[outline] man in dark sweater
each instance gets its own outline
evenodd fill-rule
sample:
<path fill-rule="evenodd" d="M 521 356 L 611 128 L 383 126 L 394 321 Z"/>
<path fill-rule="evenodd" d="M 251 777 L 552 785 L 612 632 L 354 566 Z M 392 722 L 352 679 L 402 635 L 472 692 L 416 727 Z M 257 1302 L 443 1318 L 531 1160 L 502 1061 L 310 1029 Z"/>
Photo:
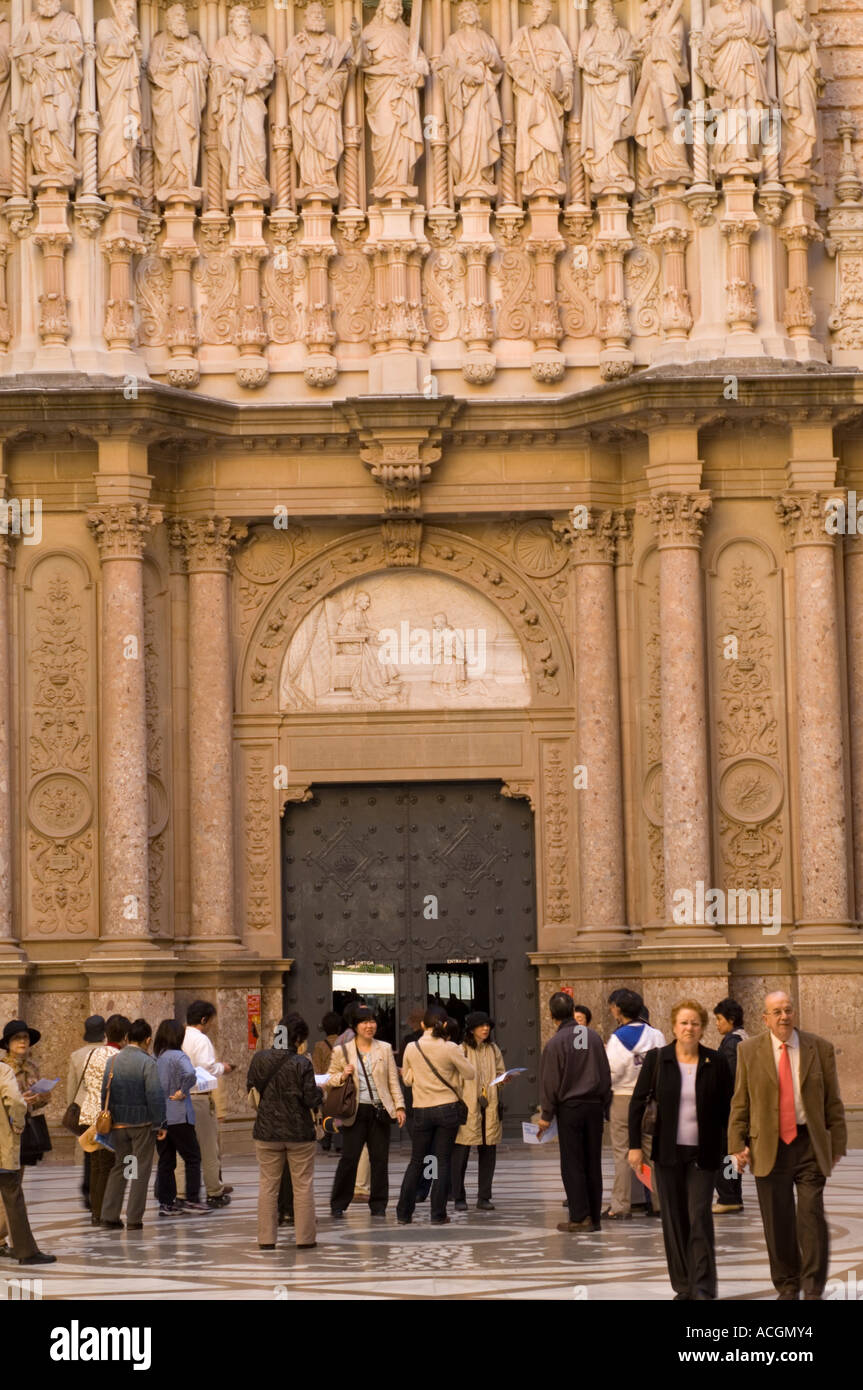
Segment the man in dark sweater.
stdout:
<path fill-rule="evenodd" d="M 557 1225 L 560 1232 L 599 1231 L 602 1194 L 601 1148 L 604 1121 L 608 1116 L 612 1095 L 611 1075 L 605 1049 L 598 1032 L 575 1023 L 573 997 L 556 992 L 549 1001 L 549 1010 L 558 1030 L 543 1049 L 540 1071 L 541 1117 L 538 1122 L 540 1131 L 548 1128 L 553 1118 L 557 1118 L 561 1171 L 569 1208 L 569 1220 Z"/>

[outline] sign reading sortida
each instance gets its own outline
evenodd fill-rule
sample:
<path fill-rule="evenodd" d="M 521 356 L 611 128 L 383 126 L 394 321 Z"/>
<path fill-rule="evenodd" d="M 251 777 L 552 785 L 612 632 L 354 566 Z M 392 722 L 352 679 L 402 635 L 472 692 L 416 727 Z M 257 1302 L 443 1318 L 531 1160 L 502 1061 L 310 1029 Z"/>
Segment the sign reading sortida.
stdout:
<path fill-rule="evenodd" d="M 112 1361 L 133 1362 L 133 1370 L 148 1370 L 151 1365 L 151 1329 L 147 1327 L 105 1327 L 81 1326 L 78 1320 L 72 1320 L 68 1327 L 55 1327 L 51 1333 L 50 1358 L 55 1361 Z"/>

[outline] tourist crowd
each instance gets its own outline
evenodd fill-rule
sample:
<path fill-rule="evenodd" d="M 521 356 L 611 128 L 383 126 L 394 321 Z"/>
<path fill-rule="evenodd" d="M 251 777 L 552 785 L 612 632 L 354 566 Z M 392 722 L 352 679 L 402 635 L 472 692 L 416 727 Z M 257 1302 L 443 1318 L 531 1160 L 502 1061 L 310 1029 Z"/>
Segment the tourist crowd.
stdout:
<path fill-rule="evenodd" d="M 539 1108 L 532 1133 L 538 1143 L 557 1137 L 567 1216 L 556 1228 L 565 1235 L 602 1232 L 602 1221 L 628 1221 L 637 1213 L 660 1219 L 670 1281 L 679 1300 L 711 1300 L 718 1295 L 713 1217 L 743 1211 L 742 1174 L 748 1165 L 754 1174 L 774 1287 L 782 1300 L 821 1299 L 827 1277 L 829 1244 L 823 1200 L 825 1181 L 846 1149 L 846 1128 L 832 1044 L 796 1028 L 793 1004 L 781 990 L 764 999 L 764 1032 L 748 1038 L 739 1002 L 724 998 L 712 1010 L 722 1040 L 717 1051 L 702 1044 L 708 1013 L 696 999 L 682 999 L 670 1009 L 671 1043 L 650 1021 L 641 994 L 619 987 L 607 1000 L 616 1026 L 606 1044 L 591 1024 L 591 1009 L 561 990 L 548 1001 L 553 1031 L 541 1056 Z M 407 1127 L 412 1146 L 395 1208 L 399 1225 L 412 1224 L 418 1204 L 428 1201 L 431 1225 L 451 1224 L 448 1208 L 467 1210 L 465 1176 L 471 1147 L 478 1149 L 477 1210 L 490 1211 L 497 1147 L 502 1138 L 501 1089 L 510 1078 L 488 1014 L 474 1011 L 456 1020 L 431 999 L 398 1051 L 378 1036 L 375 1012 L 356 1001 L 322 1019 L 323 1036 L 308 1055 L 309 1026 L 297 1013 L 280 1020 L 271 1047 L 255 1052 L 246 1078 L 259 1171 L 258 1246 L 275 1251 L 279 1225 L 294 1225 L 298 1250 L 317 1247 L 314 1172 L 318 1147 L 338 1153 L 330 1196 L 330 1215 L 338 1220 L 354 1200 L 366 1199 L 372 1218 L 385 1218 L 389 1199 L 389 1150 L 393 1126 Z M 84 1155 L 81 1194 L 93 1225 L 109 1230 L 142 1229 L 153 1166 L 159 1219 L 201 1214 L 229 1205 L 232 1187 L 223 1181 L 214 1092 L 231 1065 L 218 1060 L 210 1035 L 217 1016 L 214 1005 L 198 1000 L 189 1006 L 185 1025 L 171 1018 L 160 1023 L 153 1038 L 149 1023 L 116 1015 L 86 1019 L 83 1045 L 70 1056 L 64 1125 L 76 1134 Z M 38 1250 L 30 1228 L 22 1186 L 23 1172 L 52 1147 L 43 1111 L 51 1095 L 31 1055 L 41 1035 L 22 1020 L 10 1021 L 0 1039 L 9 1064 L 0 1062 L 0 1256 L 26 1264 L 52 1263 L 55 1257 Z M 601 1152 L 605 1123 L 615 1166 L 610 1202 L 603 1207 Z"/>

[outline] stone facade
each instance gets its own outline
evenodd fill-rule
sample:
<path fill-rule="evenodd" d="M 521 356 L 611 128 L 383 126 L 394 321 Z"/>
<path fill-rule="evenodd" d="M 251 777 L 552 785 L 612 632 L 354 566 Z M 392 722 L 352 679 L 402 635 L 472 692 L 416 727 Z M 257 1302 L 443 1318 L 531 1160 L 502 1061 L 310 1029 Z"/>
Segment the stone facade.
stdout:
<path fill-rule="evenodd" d="M 26 4 L 16 0 L 0 44 L 12 57 L 0 105 L 0 233 L 0 815 L 0 1007 L 41 1027 L 44 1070 L 57 1075 L 93 1009 L 163 1017 L 203 993 L 220 1005 L 222 1054 L 241 1065 L 224 1089 L 227 1114 L 242 1117 L 248 1012 L 260 994 L 265 1028 L 278 1014 L 284 973 L 282 812 L 322 783 L 499 778 L 505 794 L 529 802 L 536 833 L 538 1008 L 561 982 L 596 1006 L 617 983 L 638 984 L 661 1023 L 675 997 L 737 995 L 756 1027 L 765 988 L 783 986 L 798 1002 L 801 1024 L 836 1041 L 846 1101 L 863 1115 L 857 1014 L 863 988 L 863 505 L 863 189 L 857 155 L 863 28 L 845 1 L 777 10 L 745 0 L 579 5 L 398 4 L 195 6 Z M 385 652 L 382 631 L 427 630 L 429 653 Z M 480 630 L 488 639 L 483 668 L 459 645 L 441 660 L 434 645 Z M 45 122 L 40 82 L 58 50 L 57 122 Z M 747 40 L 722 37 L 725 8 L 744 18 Z M 183 86 L 183 109 L 164 100 L 167 71 Z"/>

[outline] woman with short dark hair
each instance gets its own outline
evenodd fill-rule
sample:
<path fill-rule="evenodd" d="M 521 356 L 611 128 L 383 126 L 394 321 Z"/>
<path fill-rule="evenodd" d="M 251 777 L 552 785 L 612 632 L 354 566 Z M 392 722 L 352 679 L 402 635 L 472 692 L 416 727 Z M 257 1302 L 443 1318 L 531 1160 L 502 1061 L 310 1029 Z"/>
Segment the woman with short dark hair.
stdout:
<path fill-rule="evenodd" d="M 210 1208 L 200 1200 L 201 1174 L 201 1153 L 195 1129 L 195 1113 L 191 1098 L 191 1092 L 197 1081 L 195 1068 L 182 1048 L 185 1029 L 183 1024 L 172 1018 L 159 1023 L 153 1047 L 160 1083 L 166 1098 L 166 1113 L 167 1121 L 165 1138 L 157 1140 L 158 1163 L 155 1187 L 160 1217 L 172 1217 L 186 1212 L 207 1213 Z M 185 1199 L 177 1200 L 176 1167 L 178 1154 L 183 1160 L 185 1169 Z"/>
<path fill-rule="evenodd" d="M 258 1243 L 261 1250 L 275 1250 L 278 1230 L 278 1199 L 285 1163 L 289 1165 L 293 1192 L 296 1249 L 310 1249 L 316 1246 L 316 1226 L 313 1189 L 316 1136 L 313 1113 L 322 1103 L 323 1093 L 316 1083 L 311 1058 L 307 1056 L 308 1024 L 296 1013 L 282 1020 L 276 1035 L 276 1047 L 255 1053 L 247 1076 L 247 1088 L 257 1093 L 257 1115 L 253 1131 L 259 1168 L 258 1223 Z"/>
<path fill-rule="evenodd" d="M 500 1085 L 491 1085 L 492 1081 L 505 1070 L 503 1054 L 490 1037 L 495 1022 L 487 1013 L 479 1011 L 468 1015 L 465 1020 L 465 1033 L 461 1049 L 476 1070 L 475 1079 L 464 1081 L 463 1098 L 468 1107 L 468 1117 L 456 1135 L 452 1164 L 452 1187 L 455 1211 L 467 1211 L 465 1177 L 471 1146 L 477 1146 L 478 1162 L 478 1179 L 477 1210 L 495 1210 L 491 1200 L 493 1179 L 496 1163 L 496 1147 L 502 1136 L 500 1109 Z"/>

